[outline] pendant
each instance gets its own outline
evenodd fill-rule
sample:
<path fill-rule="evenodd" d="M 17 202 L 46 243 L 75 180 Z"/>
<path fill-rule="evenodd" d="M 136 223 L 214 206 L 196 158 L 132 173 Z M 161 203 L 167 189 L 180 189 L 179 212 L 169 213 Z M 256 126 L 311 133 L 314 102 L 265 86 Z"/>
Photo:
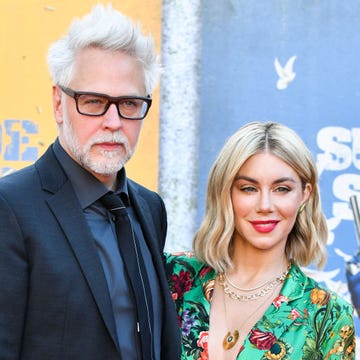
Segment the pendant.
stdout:
<path fill-rule="evenodd" d="M 236 343 L 239 337 L 239 333 L 238 330 L 235 330 L 232 334 L 229 330 L 226 334 L 223 340 L 223 348 L 226 350 L 228 350 L 232 348 Z"/>

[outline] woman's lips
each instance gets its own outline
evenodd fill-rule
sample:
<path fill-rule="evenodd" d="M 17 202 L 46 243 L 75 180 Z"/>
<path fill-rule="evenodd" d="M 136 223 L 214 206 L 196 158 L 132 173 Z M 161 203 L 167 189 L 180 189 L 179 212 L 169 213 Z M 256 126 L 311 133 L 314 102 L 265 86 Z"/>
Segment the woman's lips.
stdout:
<path fill-rule="evenodd" d="M 267 233 L 273 231 L 279 222 L 278 220 L 263 220 L 261 221 L 251 221 L 251 223 L 255 230 L 261 233 Z"/>

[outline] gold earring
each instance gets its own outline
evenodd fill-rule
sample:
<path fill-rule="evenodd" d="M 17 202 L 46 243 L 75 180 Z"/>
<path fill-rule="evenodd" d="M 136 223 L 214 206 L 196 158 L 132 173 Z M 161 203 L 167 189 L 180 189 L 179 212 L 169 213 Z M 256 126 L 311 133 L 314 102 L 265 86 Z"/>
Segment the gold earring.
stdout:
<path fill-rule="evenodd" d="M 300 214 L 304 209 L 306 205 L 306 203 L 304 203 L 298 208 L 298 212 L 296 213 Z"/>

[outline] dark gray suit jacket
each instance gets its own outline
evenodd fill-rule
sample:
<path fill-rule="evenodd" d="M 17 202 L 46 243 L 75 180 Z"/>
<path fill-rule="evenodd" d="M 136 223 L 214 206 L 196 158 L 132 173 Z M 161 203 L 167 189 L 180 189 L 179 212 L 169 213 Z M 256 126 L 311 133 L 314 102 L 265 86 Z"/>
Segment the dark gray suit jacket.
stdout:
<path fill-rule="evenodd" d="M 50 147 L 44 155 L 33 165 L 0 179 L 0 360 L 32 360 L 116 360 L 120 359 L 113 315 L 105 277 L 91 233 L 71 184 Z M 180 336 L 175 311 L 167 285 L 163 264 L 162 250 L 164 245 L 167 225 L 165 207 L 159 196 L 138 184 L 129 180 L 129 196 L 141 223 L 145 238 L 153 259 L 162 293 L 164 306 L 162 316 L 162 359 L 174 360 L 179 358 L 180 348 Z"/>

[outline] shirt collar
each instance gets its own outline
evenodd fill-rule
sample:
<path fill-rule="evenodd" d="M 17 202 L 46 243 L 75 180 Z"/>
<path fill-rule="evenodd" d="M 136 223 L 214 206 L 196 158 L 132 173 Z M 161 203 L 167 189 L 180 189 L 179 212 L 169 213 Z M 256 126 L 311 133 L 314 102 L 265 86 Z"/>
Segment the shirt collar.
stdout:
<path fill-rule="evenodd" d="M 73 186 L 81 206 L 84 209 L 95 202 L 109 191 L 107 187 L 69 156 L 62 146 L 57 138 L 53 147 L 55 155 L 62 166 L 69 179 Z M 124 167 L 117 173 L 117 188 L 115 192 L 116 194 L 120 195 L 126 206 L 129 206 L 129 199 L 127 181 L 125 168 Z"/>

